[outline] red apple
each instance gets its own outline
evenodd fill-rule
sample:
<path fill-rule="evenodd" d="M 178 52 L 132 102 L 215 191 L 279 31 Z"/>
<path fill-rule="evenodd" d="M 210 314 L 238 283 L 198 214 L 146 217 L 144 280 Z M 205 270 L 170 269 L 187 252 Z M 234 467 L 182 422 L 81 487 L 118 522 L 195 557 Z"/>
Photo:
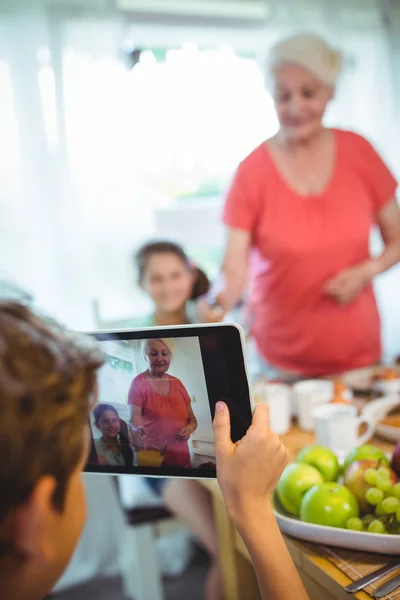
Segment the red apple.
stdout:
<path fill-rule="evenodd" d="M 393 453 L 392 462 L 391 464 L 392 468 L 397 474 L 400 478 L 400 442 L 399 442 L 396 447 Z"/>
<path fill-rule="evenodd" d="M 371 507 L 367 502 L 365 498 L 366 491 L 372 487 L 374 487 L 366 483 L 364 476 L 365 471 L 370 468 L 377 469 L 380 465 L 380 460 L 359 460 L 350 464 L 350 465 L 346 470 L 344 476 L 344 484 L 353 494 L 357 499 L 360 509 L 360 513 L 365 514 L 371 511 Z M 397 481 L 396 473 L 387 467 L 390 471 L 390 479 L 394 485 Z"/>

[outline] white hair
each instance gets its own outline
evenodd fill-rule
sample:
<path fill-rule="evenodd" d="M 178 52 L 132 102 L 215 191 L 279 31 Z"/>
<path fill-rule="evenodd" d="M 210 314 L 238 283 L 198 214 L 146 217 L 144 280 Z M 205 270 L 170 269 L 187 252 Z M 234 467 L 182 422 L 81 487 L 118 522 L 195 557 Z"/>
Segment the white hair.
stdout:
<path fill-rule="evenodd" d="M 158 341 L 162 342 L 172 355 L 174 351 L 175 347 L 175 345 L 172 339 L 168 338 L 152 338 L 150 339 L 145 339 L 141 341 L 141 350 L 145 359 L 147 356 L 147 351 L 149 342 L 154 341 Z"/>
<path fill-rule="evenodd" d="M 334 88 L 343 66 L 343 56 L 339 51 L 331 47 L 326 41 L 314 34 L 308 34 L 305 33 L 293 35 L 280 41 L 272 48 L 269 55 L 268 64 L 269 75 L 273 75 L 276 70 L 284 64 L 292 64 L 300 66 L 312 73 L 318 80 L 329 87 Z"/>

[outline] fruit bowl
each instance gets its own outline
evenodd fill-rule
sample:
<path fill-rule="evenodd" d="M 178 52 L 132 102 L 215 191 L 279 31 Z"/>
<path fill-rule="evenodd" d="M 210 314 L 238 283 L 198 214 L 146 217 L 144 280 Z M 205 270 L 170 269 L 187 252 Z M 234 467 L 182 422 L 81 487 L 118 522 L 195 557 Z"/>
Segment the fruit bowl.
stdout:
<path fill-rule="evenodd" d="M 400 535 L 392 535 L 362 532 L 317 525 L 301 521 L 295 517 L 289 516 L 283 508 L 275 494 L 274 497 L 274 512 L 281 532 L 293 537 L 314 543 L 351 549 L 366 552 L 370 552 L 383 554 L 400 555 Z"/>

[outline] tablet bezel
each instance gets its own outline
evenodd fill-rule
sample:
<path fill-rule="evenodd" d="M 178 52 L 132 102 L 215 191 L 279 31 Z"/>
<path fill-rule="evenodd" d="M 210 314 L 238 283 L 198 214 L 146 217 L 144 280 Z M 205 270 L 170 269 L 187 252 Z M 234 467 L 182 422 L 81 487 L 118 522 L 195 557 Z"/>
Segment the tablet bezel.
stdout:
<path fill-rule="evenodd" d="M 210 378 L 209 372 L 205 368 L 205 376 L 210 406 L 211 418 L 214 414 L 213 407 L 218 400 L 226 400 L 231 409 L 232 429 L 232 438 L 235 443 L 244 436 L 251 422 L 253 406 L 251 383 L 248 373 L 246 356 L 245 337 L 242 329 L 239 325 L 230 323 L 220 324 L 183 325 L 171 327 L 158 327 L 115 330 L 106 330 L 86 333 L 99 341 L 118 340 L 133 340 L 152 339 L 162 337 L 174 338 L 214 336 L 218 335 L 221 347 L 224 351 L 230 394 L 230 398 L 223 398 L 219 396 L 214 387 L 215 382 Z M 202 479 L 216 478 L 216 469 L 171 467 L 147 468 L 133 466 L 129 467 L 115 467 L 91 464 L 87 463 L 83 471 L 91 473 L 119 475 L 137 475 L 149 477 L 173 477 Z M 92 431 L 90 427 L 92 451 L 94 444 Z M 237 415 L 232 415 L 233 410 Z M 204 360 L 202 351 L 203 365 Z"/>

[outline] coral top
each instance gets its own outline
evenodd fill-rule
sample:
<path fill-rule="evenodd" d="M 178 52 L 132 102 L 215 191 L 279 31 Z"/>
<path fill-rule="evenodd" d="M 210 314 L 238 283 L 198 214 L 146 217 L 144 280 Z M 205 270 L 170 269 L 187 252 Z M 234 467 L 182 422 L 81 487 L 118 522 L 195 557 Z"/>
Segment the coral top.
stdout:
<path fill-rule="evenodd" d="M 280 174 L 266 143 L 261 144 L 240 164 L 227 197 L 223 215 L 223 222 L 230 227 L 251 232 L 251 260 L 252 285 L 249 302 L 253 319 L 252 332 L 260 354 L 269 363 L 279 368 L 309 376 L 336 373 L 369 365 L 379 360 L 381 354 L 380 321 L 372 285 L 365 288 L 352 303 L 342 306 L 323 293 L 323 285 L 344 269 L 359 264 L 369 258 L 369 236 L 379 211 L 394 197 L 397 183 L 385 164 L 370 144 L 360 136 L 343 130 L 334 130 L 336 145 L 336 162 L 330 182 L 319 196 L 300 196 L 288 184 Z"/>
<path fill-rule="evenodd" d="M 188 410 L 191 401 L 186 389 L 179 379 L 172 376 L 168 376 L 170 383 L 170 393 L 166 395 L 159 394 L 142 373 L 133 379 L 128 395 L 128 403 L 142 408 L 142 425 L 146 434 L 148 444 L 163 450 L 168 443 L 164 458 L 163 465 L 187 467 L 191 467 L 190 455 L 187 441 L 180 441 L 176 439 L 176 434 L 187 424 L 189 415 Z"/>

